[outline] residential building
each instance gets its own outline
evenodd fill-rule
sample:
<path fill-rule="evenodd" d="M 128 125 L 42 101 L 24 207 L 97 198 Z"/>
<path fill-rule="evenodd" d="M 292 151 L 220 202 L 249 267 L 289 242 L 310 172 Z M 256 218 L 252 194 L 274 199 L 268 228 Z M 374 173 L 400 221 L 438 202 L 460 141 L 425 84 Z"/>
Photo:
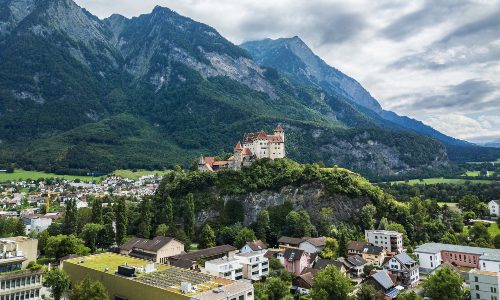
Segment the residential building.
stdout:
<path fill-rule="evenodd" d="M 365 260 L 370 264 L 377 266 L 382 266 L 384 261 L 386 257 L 386 252 L 385 248 L 381 246 L 368 245 L 363 248 L 362 257 Z"/>
<path fill-rule="evenodd" d="M 25 299 L 41 299 L 40 291 L 42 287 L 43 279 L 43 270 L 29 270 L 25 268 L 29 263 L 36 260 L 38 241 L 27 237 L 14 237 L 10 238 L 4 238 L 0 239 L 0 300 Z"/>
<path fill-rule="evenodd" d="M 133 256 L 134 257 L 145 259 L 160 263 L 168 263 L 168 258 L 177 255 L 184 253 L 184 244 L 172 237 L 157 236 L 151 240 L 149 239 L 139 238 L 135 237 L 119 247 L 120 254 Z"/>
<path fill-rule="evenodd" d="M 304 295 L 309 294 L 310 290 L 313 286 L 314 278 L 319 271 L 319 270 L 311 268 L 307 268 L 303 270 L 303 271 L 300 275 L 295 277 L 292 281 L 292 290 L 299 294 Z"/>
<path fill-rule="evenodd" d="M 265 256 L 265 252 L 261 251 L 257 251 L 253 252 L 239 253 L 234 256 L 243 267 L 243 277 L 250 280 L 255 281 L 260 280 L 262 276 L 267 276 L 269 273 L 269 259 Z"/>
<path fill-rule="evenodd" d="M 497 218 L 500 214 L 500 200 L 491 200 L 488 204 L 491 217 L 492 216 L 497 216 Z"/>
<path fill-rule="evenodd" d="M 348 244 L 347 248 L 348 250 L 348 256 L 355 255 L 362 255 L 363 251 L 363 249 L 367 246 L 372 244 L 362 241 L 350 241 Z"/>
<path fill-rule="evenodd" d="M 292 273 L 296 275 L 300 275 L 304 268 L 308 267 L 309 263 L 309 254 L 305 251 L 301 249 L 295 248 L 285 248 L 283 255 L 283 259 L 284 267 L 287 272 Z"/>
<path fill-rule="evenodd" d="M 285 248 L 291 248 L 289 247 L 295 248 L 299 248 L 300 244 L 306 239 L 300 238 L 296 238 L 292 237 L 282 236 L 277 240 L 280 249 Z"/>
<path fill-rule="evenodd" d="M 428 273 L 440 266 L 442 264 L 446 262 L 456 266 L 464 267 L 477 268 L 484 271 L 489 271 L 496 272 L 500 271 L 500 250 L 496 249 L 465 246 L 437 243 L 427 243 L 417 247 L 414 252 L 418 256 L 421 271 Z"/>
<path fill-rule="evenodd" d="M 403 234 L 395 231 L 381 230 L 365 230 L 365 237 L 366 241 L 376 246 L 383 246 L 387 251 L 389 255 L 393 255 L 399 253 L 403 251 Z"/>
<path fill-rule="evenodd" d="M 342 262 L 346 268 L 349 274 L 353 277 L 359 277 L 363 275 L 364 273 L 364 267 L 369 264 L 368 263 L 367 261 L 363 259 L 360 255 L 354 255 L 344 258 L 339 258 L 338 260 Z"/>
<path fill-rule="evenodd" d="M 243 272 L 242 265 L 240 264 L 238 259 L 234 258 L 223 257 L 217 259 L 206 261 L 204 271 L 205 273 L 224 278 L 234 280 L 238 280 L 243 278 Z"/>
<path fill-rule="evenodd" d="M 470 287 L 471 299 L 492 300 L 500 300 L 500 274 L 497 272 L 484 271 L 476 269 L 469 270 L 467 281 Z"/>
<path fill-rule="evenodd" d="M 198 164 L 198 170 L 203 171 L 215 171 L 225 169 L 229 169 L 238 170 L 245 166 L 251 165 L 256 159 L 265 158 L 276 159 L 285 157 L 285 134 L 283 129 L 279 124 L 274 130 L 274 135 L 269 135 L 263 131 L 252 133 L 245 133 L 243 139 L 243 146 L 239 140 L 233 150 L 233 156 L 223 161 L 218 161 L 213 157 L 200 157 Z"/>
<path fill-rule="evenodd" d="M 391 299 L 396 298 L 402 289 L 402 287 L 397 287 L 393 278 L 386 270 L 382 270 L 378 271 L 373 271 L 364 282 L 364 283 L 372 285 L 376 290 L 380 291 L 385 295 L 384 299 Z"/>
<path fill-rule="evenodd" d="M 311 254 L 314 253 L 318 253 L 322 251 L 325 245 L 326 239 L 326 237 L 322 236 L 323 237 L 311 238 L 306 239 L 305 240 L 299 244 L 299 248 L 302 249 Z"/>
<path fill-rule="evenodd" d="M 414 260 L 406 253 L 402 252 L 392 257 L 388 257 L 383 265 L 384 269 L 388 270 L 391 274 L 396 275 L 396 280 L 405 286 L 413 287 L 417 285 L 420 279 L 419 272 L 419 267 L 418 263 Z"/>
<path fill-rule="evenodd" d="M 23 218 L 26 225 L 26 235 L 33 233 L 33 234 L 37 234 L 47 229 L 52 223 L 52 219 L 50 218 L 46 218 L 38 216 L 27 216 Z"/>
<path fill-rule="evenodd" d="M 176 255 L 168 258 L 168 261 L 170 265 L 181 267 L 188 269 L 199 269 L 200 266 L 197 266 L 197 262 L 201 260 L 206 261 L 226 257 L 233 258 L 236 253 L 237 249 L 230 245 L 222 245 L 214 247 L 186 253 Z"/>
<path fill-rule="evenodd" d="M 260 240 L 256 240 L 248 242 L 240 249 L 240 253 L 259 252 L 266 252 L 267 248 L 268 248 L 266 244 Z"/>
<path fill-rule="evenodd" d="M 252 284 L 248 282 L 231 280 L 207 274 L 155 263 L 150 261 L 108 252 L 100 254 L 64 260 L 62 266 L 63 270 L 69 275 L 72 283 L 74 284 L 88 277 L 98 279 L 104 286 L 108 293 L 109 299 L 118 300 L 141 300 L 145 299 L 152 300 L 188 300 L 192 299 L 207 300 L 228 300 L 232 299 L 251 300 L 255 298 Z"/>
<path fill-rule="evenodd" d="M 343 263 L 343 262 L 337 260 L 323 259 L 318 259 L 318 261 L 314 264 L 313 268 L 318 270 L 322 270 L 329 266 L 333 266 L 340 270 L 341 272 L 345 274 L 347 273 L 347 269 Z"/>

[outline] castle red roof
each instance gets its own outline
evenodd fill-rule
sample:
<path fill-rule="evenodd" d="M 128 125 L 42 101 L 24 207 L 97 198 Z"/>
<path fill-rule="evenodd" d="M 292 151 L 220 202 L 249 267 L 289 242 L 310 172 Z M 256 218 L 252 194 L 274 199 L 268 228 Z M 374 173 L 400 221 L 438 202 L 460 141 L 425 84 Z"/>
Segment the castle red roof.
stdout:
<path fill-rule="evenodd" d="M 241 145 L 240 141 L 238 141 L 234 148 L 235 151 L 242 151 L 243 149 Z"/>
<path fill-rule="evenodd" d="M 204 157 L 204 160 L 205 164 L 212 165 L 214 163 L 215 159 L 215 157 Z"/>
<path fill-rule="evenodd" d="M 267 138 L 269 142 L 279 143 L 283 143 L 283 141 L 281 137 L 282 136 L 272 135 L 268 135 Z"/>
<path fill-rule="evenodd" d="M 283 132 L 284 131 L 282 127 L 280 126 L 282 125 L 278 125 L 274 130 L 276 132 Z"/>
<path fill-rule="evenodd" d="M 244 148 L 242 152 L 243 155 L 252 155 L 252 151 L 248 148 Z"/>
<path fill-rule="evenodd" d="M 257 138 L 262 139 L 266 139 L 267 137 L 267 135 L 262 129 L 258 134 Z"/>

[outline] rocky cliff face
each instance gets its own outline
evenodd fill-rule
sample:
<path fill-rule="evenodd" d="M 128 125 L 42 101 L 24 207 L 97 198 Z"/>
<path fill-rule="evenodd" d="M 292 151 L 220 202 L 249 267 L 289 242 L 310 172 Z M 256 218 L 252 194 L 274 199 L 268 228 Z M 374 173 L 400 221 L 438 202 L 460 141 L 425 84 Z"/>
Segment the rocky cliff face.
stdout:
<path fill-rule="evenodd" d="M 306 210 L 313 220 L 317 219 L 322 208 L 331 208 L 333 211 L 332 223 L 338 223 L 343 222 L 356 223 L 359 219 L 359 211 L 365 205 L 372 201 L 367 197 L 349 197 L 345 195 L 327 193 L 321 183 L 314 183 L 298 187 L 286 186 L 277 191 L 265 191 L 243 195 L 215 196 L 225 202 L 234 201 L 240 202 L 243 206 L 245 214 L 244 225 L 249 225 L 254 222 L 261 211 L 287 202 L 291 202 L 295 210 Z M 201 211 L 197 217 L 197 221 L 201 226 L 206 220 L 218 218 L 219 214 L 215 210 Z"/>

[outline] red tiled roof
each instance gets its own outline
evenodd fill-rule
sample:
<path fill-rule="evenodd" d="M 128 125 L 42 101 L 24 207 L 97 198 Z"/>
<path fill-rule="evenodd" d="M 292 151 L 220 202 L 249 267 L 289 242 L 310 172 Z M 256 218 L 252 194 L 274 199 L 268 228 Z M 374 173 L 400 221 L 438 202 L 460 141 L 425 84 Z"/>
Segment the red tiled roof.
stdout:
<path fill-rule="evenodd" d="M 256 139 L 257 139 L 259 133 L 245 133 L 244 136 L 244 143 L 250 143 L 254 141 Z"/>
<path fill-rule="evenodd" d="M 243 155 L 251 155 L 253 154 L 252 151 L 248 148 L 244 148 L 242 152 Z"/>
<path fill-rule="evenodd" d="M 273 130 L 276 132 L 283 132 L 283 127 L 282 129 L 281 125 L 279 125 Z"/>
<path fill-rule="evenodd" d="M 240 141 L 238 141 L 234 148 L 235 151 L 242 151 L 243 149 L 241 145 Z"/>
<path fill-rule="evenodd" d="M 258 134 L 257 138 L 262 139 L 262 140 L 267 139 L 267 135 L 262 129 Z"/>
<path fill-rule="evenodd" d="M 215 157 L 204 157 L 204 160 L 206 164 L 212 165 L 214 163 L 215 159 Z"/>
<path fill-rule="evenodd" d="M 280 136 L 272 135 L 268 135 L 267 138 L 269 142 L 282 143 L 283 143 L 283 141 L 281 137 Z"/>
<path fill-rule="evenodd" d="M 213 164 L 213 166 L 218 166 L 227 165 L 228 163 L 228 161 L 215 161 Z"/>

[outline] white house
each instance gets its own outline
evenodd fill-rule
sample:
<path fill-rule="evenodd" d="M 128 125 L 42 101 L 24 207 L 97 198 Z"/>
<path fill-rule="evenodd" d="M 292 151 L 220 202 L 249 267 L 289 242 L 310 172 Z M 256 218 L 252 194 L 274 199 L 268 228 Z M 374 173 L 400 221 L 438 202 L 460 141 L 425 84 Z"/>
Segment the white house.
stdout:
<path fill-rule="evenodd" d="M 301 249 L 311 254 L 314 253 L 318 253 L 322 251 L 325 245 L 326 237 L 322 236 L 323 237 L 311 238 L 310 238 L 304 241 L 299 244 L 299 249 Z"/>
<path fill-rule="evenodd" d="M 484 271 L 476 269 L 470 270 L 468 275 L 467 282 L 469 284 L 470 288 L 471 299 L 476 299 L 499 300 L 500 298 L 500 274 L 497 272 Z"/>
<path fill-rule="evenodd" d="M 30 224 L 27 228 L 27 234 L 33 233 L 37 234 L 47 229 L 51 225 L 52 221 L 52 219 L 48 218 L 31 218 L 30 220 Z"/>
<path fill-rule="evenodd" d="M 488 204 L 491 217 L 492 216 L 499 216 L 500 214 L 500 200 L 491 200 Z"/>
<path fill-rule="evenodd" d="M 266 244 L 260 240 L 253 240 L 255 241 L 248 242 L 240 249 L 240 253 L 260 252 L 265 252 L 267 249 L 268 248 Z"/>
<path fill-rule="evenodd" d="M 235 257 L 241 265 L 243 270 L 243 277 L 246 279 L 255 280 L 253 281 L 259 280 L 263 276 L 267 276 L 269 273 L 269 261 L 267 257 L 265 257 L 265 252 L 256 252 L 240 253 L 235 255 Z"/>
<path fill-rule="evenodd" d="M 403 252 L 396 255 L 390 259 L 385 263 L 383 267 L 394 275 L 396 275 L 398 279 L 403 285 L 413 287 L 417 285 L 419 281 L 419 267 L 418 263 L 414 260 L 406 253 Z"/>
<path fill-rule="evenodd" d="M 238 259 L 234 258 L 223 257 L 223 258 L 216 259 L 205 262 L 205 267 L 204 272 L 208 274 L 232 280 L 238 280 L 243 278 L 243 273 L 242 265 L 240 264 Z"/>
<path fill-rule="evenodd" d="M 382 246 L 390 253 L 394 253 L 394 254 L 402 252 L 403 248 L 403 237 L 402 233 L 396 231 L 380 230 L 365 230 L 365 237 L 366 241 L 376 246 Z"/>

